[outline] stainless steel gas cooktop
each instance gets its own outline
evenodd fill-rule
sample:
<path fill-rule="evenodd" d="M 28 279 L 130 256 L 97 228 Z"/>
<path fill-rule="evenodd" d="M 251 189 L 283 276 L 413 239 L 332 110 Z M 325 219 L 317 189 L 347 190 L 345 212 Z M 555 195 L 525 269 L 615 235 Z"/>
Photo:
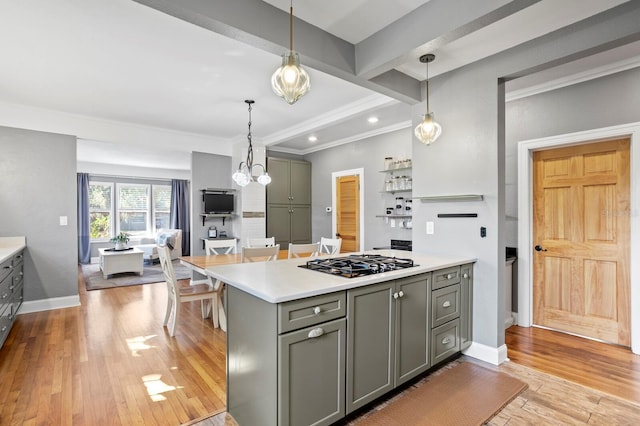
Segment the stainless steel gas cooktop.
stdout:
<path fill-rule="evenodd" d="M 379 273 L 408 268 L 415 266 L 412 259 L 392 257 L 374 254 L 354 254 L 348 256 L 336 258 L 316 258 L 308 261 L 299 267 L 348 278 L 354 278 Z"/>

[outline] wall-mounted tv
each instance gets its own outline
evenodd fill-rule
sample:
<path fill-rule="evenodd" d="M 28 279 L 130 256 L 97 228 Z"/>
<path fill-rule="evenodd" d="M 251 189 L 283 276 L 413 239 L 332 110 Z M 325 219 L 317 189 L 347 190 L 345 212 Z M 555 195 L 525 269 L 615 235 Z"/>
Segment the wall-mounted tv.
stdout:
<path fill-rule="evenodd" d="M 209 214 L 221 214 L 232 213 L 234 210 L 234 195 L 227 193 L 203 193 L 204 207 L 204 213 Z"/>

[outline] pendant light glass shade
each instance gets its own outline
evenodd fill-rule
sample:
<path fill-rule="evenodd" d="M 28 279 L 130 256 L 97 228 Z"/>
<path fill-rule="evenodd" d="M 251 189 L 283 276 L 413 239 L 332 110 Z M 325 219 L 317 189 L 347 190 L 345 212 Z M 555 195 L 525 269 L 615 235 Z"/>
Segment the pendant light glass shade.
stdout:
<path fill-rule="evenodd" d="M 423 121 L 416 126 L 414 133 L 418 140 L 424 144 L 429 145 L 440 137 L 443 128 L 434 120 L 434 114 L 430 112 L 429 105 L 429 87 L 428 68 L 428 64 L 435 59 L 435 55 L 431 54 L 427 54 L 420 57 L 420 62 L 425 63 L 426 67 L 425 95 L 426 103 L 426 113 L 423 117 Z"/>
<path fill-rule="evenodd" d="M 282 55 L 282 65 L 272 74 L 271 82 L 274 93 L 281 97 L 289 104 L 293 104 L 297 101 L 310 90 L 310 80 L 308 74 L 300 65 L 299 55 L 293 50 L 293 8 L 291 1 L 290 14 L 290 50 Z"/>
<path fill-rule="evenodd" d="M 248 147 L 246 160 L 241 162 L 237 170 L 232 174 L 232 178 L 236 184 L 242 187 L 247 186 L 250 182 L 254 181 L 253 170 L 254 167 L 262 167 L 262 173 L 256 177 L 257 182 L 264 186 L 268 185 L 271 181 L 271 178 L 268 174 L 265 166 L 259 163 L 253 165 L 253 153 L 251 127 L 251 115 L 253 100 L 244 100 L 248 105 L 249 116 L 248 129 Z"/>
<path fill-rule="evenodd" d="M 310 81 L 307 72 L 300 66 L 299 55 L 295 52 L 283 53 L 282 66 L 277 69 L 272 76 L 271 82 L 274 93 L 283 98 L 288 104 L 293 104 L 310 90 Z"/>
<path fill-rule="evenodd" d="M 429 113 L 424 115 L 423 121 L 414 129 L 414 133 L 417 138 L 424 144 L 428 145 L 438 139 L 441 134 L 442 130 L 441 126 L 437 123 L 434 119 L 433 113 Z"/>

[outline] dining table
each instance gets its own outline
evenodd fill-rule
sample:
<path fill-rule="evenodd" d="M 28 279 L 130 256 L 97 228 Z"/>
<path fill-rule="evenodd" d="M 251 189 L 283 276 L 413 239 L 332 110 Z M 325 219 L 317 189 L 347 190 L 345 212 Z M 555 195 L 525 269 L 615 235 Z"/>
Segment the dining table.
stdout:
<path fill-rule="evenodd" d="M 207 274 L 207 268 L 229 264 L 242 263 L 242 255 L 239 253 L 234 253 L 230 254 L 207 255 L 189 256 L 181 256 L 179 259 L 182 265 L 196 272 L 206 276 L 210 287 L 217 291 L 213 302 L 217 307 L 218 316 L 213 313 L 213 319 L 214 327 L 219 327 L 226 332 L 226 315 L 222 301 L 222 295 L 224 288 L 224 283 L 214 278 Z M 288 250 L 284 249 L 279 251 L 277 260 L 288 259 Z"/>

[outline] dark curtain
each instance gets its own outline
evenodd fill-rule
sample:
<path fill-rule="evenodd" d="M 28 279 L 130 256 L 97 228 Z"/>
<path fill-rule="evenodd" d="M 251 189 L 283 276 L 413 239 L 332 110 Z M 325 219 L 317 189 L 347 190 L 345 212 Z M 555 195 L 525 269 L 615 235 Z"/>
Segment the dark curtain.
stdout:
<path fill-rule="evenodd" d="M 190 227 L 189 204 L 189 182 L 186 180 L 178 180 L 174 179 L 172 182 L 170 220 L 172 229 L 182 229 L 182 255 L 186 256 L 190 256 Z"/>
<path fill-rule="evenodd" d="M 90 227 L 89 204 L 89 173 L 77 173 L 77 197 L 78 249 L 78 261 L 82 264 L 89 264 L 91 259 L 90 238 Z"/>

